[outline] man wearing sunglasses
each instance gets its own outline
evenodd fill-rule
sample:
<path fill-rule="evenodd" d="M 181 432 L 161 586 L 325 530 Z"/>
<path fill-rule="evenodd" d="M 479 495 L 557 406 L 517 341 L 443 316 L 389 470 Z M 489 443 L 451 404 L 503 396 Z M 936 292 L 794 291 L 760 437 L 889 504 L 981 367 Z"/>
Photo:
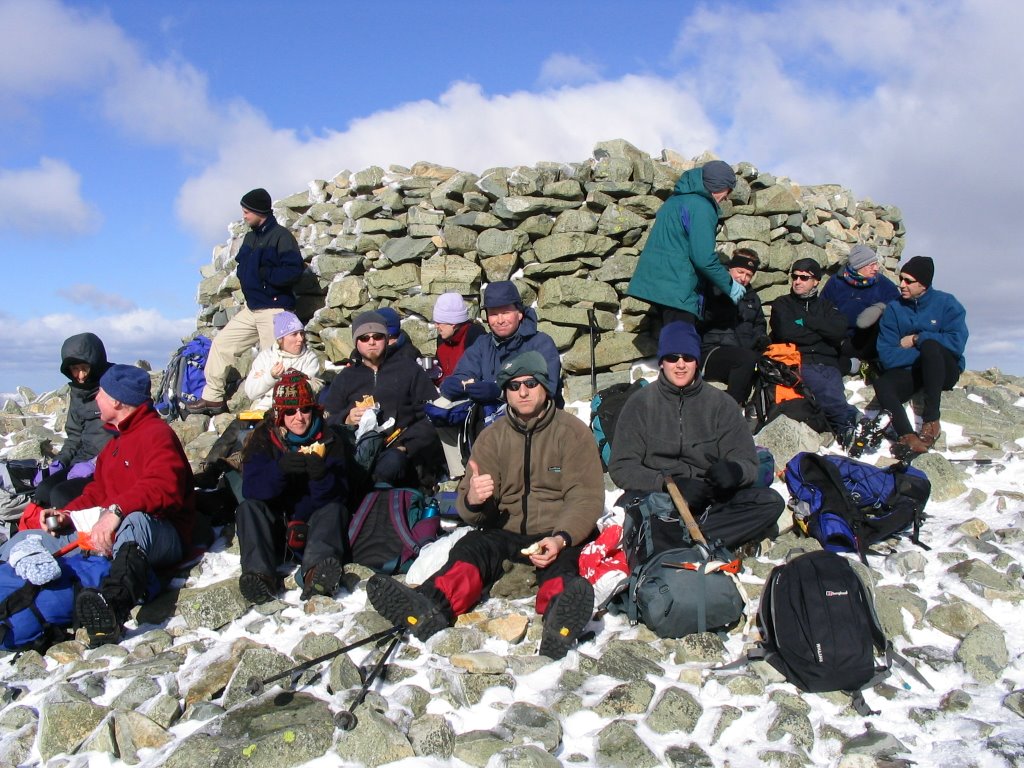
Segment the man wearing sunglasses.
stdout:
<path fill-rule="evenodd" d="M 394 486 L 431 485 L 442 457 L 442 451 L 435 429 L 424 413 L 423 405 L 436 397 L 436 391 L 426 374 L 414 358 L 391 355 L 385 318 L 375 312 L 365 312 L 355 317 L 352 326 L 355 345 L 354 362 L 335 377 L 322 400 L 330 424 L 344 426 L 354 431 L 369 408 L 376 408 L 378 425 L 393 417 L 394 424 L 370 470 L 373 483 L 387 483 Z"/>
<path fill-rule="evenodd" d="M 660 373 L 657 381 L 627 399 L 616 425 L 609 474 L 616 486 L 635 496 L 665 491 L 665 478 L 674 479 L 708 540 L 721 539 L 726 547 L 732 548 L 778 534 L 776 523 L 784 508 L 784 499 L 770 488 L 752 488 L 758 473 L 759 462 L 754 442 L 741 410 L 729 395 L 705 383 L 700 375 L 700 341 L 692 324 L 677 320 L 661 329 L 658 349 Z"/>
<path fill-rule="evenodd" d="M 800 258 L 790 268 L 791 293 L 773 300 L 769 325 L 773 342 L 795 344 L 801 355 L 800 375 L 822 410 L 833 433 L 841 444 L 847 444 L 860 417 L 858 410 L 847 402 L 843 377 L 839 364 L 839 351 L 847 331 L 848 321 L 835 305 L 819 295 L 818 288 L 823 272 L 821 265 L 813 258 Z"/>
<path fill-rule="evenodd" d="M 575 643 L 592 616 L 594 605 L 593 587 L 577 573 L 580 550 L 591 539 L 605 503 L 601 464 L 593 438 L 583 421 L 553 406 L 553 390 L 546 361 L 537 351 L 527 351 L 504 364 L 496 379 L 508 402 L 508 415 L 480 433 L 458 492 L 458 511 L 464 522 L 477 527 L 454 544 L 446 565 L 415 590 L 386 576 L 373 576 L 366 587 L 372 607 L 394 624 L 410 625 L 415 636 L 422 640 L 453 624 L 456 617 L 472 609 L 494 582 L 502 576 L 505 559 L 534 565 L 539 586 L 535 609 L 545 617 L 539 654 L 560 660 Z"/>
<path fill-rule="evenodd" d="M 904 450 L 923 454 L 932 447 L 941 432 L 940 417 L 941 392 L 951 390 L 965 367 L 964 351 L 968 337 L 965 309 L 953 295 L 932 288 L 934 264 L 930 257 L 916 256 L 907 261 L 901 269 L 899 282 L 900 300 L 889 304 L 882 317 L 877 347 L 883 372 L 874 384 L 879 405 L 893 414 L 893 426 L 899 436 L 897 452 Z M 921 431 L 915 434 L 903 405 L 919 390 L 924 394 Z"/>

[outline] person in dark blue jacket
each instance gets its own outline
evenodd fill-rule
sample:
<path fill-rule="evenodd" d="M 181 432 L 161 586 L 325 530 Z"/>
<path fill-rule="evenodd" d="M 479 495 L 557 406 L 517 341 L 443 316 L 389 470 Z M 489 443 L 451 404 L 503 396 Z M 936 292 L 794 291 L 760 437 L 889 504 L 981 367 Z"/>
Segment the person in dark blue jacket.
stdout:
<path fill-rule="evenodd" d="M 490 333 L 477 339 L 466 351 L 453 372 L 441 385 L 441 394 L 453 401 L 469 398 L 485 406 L 498 406 L 503 393 L 497 383 L 498 373 L 506 362 L 520 353 L 533 350 L 539 352 L 547 363 L 549 381 L 553 383 L 555 403 L 560 408 L 563 404 L 561 389 L 561 364 L 558 350 L 550 336 L 538 330 L 536 315 L 532 308 L 524 308 L 519 291 L 511 281 L 500 281 L 489 284 L 484 292 L 482 303 Z"/>
<path fill-rule="evenodd" d="M 901 297 L 895 284 L 880 272 L 880 265 L 876 252 L 864 244 L 857 244 L 851 249 L 846 266 L 827 282 L 821 294 L 822 298 L 831 301 L 848 320 L 848 331 L 840 349 L 840 370 L 845 374 L 857 374 L 861 362 L 873 362 L 877 360 L 876 342 L 879 329 L 878 323 L 886 306 Z"/>
<path fill-rule="evenodd" d="M 228 369 L 236 363 L 236 359 L 258 341 L 261 350 L 272 348 L 276 340 L 273 325 L 274 316 L 283 310 L 294 310 L 296 300 L 292 288 L 304 271 L 304 264 L 297 242 L 291 232 L 277 222 L 272 213 L 272 199 L 265 189 L 257 188 L 241 197 L 242 217 L 251 230 L 245 237 L 236 257 L 237 265 L 236 272 L 246 303 L 214 337 L 204 370 L 206 382 L 200 399 L 186 406 L 189 413 L 213 415 L 226 412 L 226 377 Z"/>
<path fill-rule="evenodd" d="M 930 257 L 916 256 L 906 262 L 900 270 L 900 300 L 888 305 L 881 320 L 877 347 L 883 372 L 875 382 L 875 393 L 880 407 L 890 412 L 900 448 L 915 453 L 927 453 L 941 433 L 940 415 L 941 393 L 954 387 L 966 365 L 964 355 L 968 334 L 965 309 L 953 295 L 932 288 L 934 264 Z M 924 401 L 921 432 L 915 433 L 903 406 L 917 391 L 923 391 Z"/>
<path fill-rule="evenodd" d="M 272 408 L 245 445 L 242 456 L 242 488 L 245 499 L 237 508 L 236 521 L 242 572 L 238 583 L 243 596 L 252 603 L 263 604 L 274 598 L 282 586 L 276 569 L 290 549 L 302 560 L 297 579 L 302 587 L 302 600 L 316 594 L 332 596 L 338 588 L 345 559 L 348 512 L 344 504 L 347 472 L 344 439 L 333 427 L 327 426 L 307 376 L 293 370 L 286 372 L 274 387 Z"/>

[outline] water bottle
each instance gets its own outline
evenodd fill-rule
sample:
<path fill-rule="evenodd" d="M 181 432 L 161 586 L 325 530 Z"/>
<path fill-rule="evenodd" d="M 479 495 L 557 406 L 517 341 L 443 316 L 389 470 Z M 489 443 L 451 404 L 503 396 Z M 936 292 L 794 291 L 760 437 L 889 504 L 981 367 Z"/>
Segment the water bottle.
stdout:
<path fill-rule="evenodd" d="M 427 503 L 424 510 L 423 519 L 426 519 L 438 516 L 440 513 L 438 499 L 431 497 Z"/>

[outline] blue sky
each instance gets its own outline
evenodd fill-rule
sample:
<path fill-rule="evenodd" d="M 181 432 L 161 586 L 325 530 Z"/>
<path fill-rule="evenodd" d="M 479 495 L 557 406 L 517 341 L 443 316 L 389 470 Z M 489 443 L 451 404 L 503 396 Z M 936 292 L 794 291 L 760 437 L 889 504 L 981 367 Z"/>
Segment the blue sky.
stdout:
<path fill-rule="evenodd" d="M 147 358 L 158 368 L 194 325 L 198 271 L 237 217 L 240 193 L 264 185 L 278 199 L 341 171 L 427 160 L 477 172 L 489 166 L 586 159 L 597 141 L 621 137 L 656 156 L 664 147 L 692 157 L 708 149 L 732 163 L 744 161 L 801 183 L 842 183 L 857 195 L 902 208 L 908 230 L 908 255 L 923 253 L 936 258 L 936 287 L 956 293 L 969 311 L 968 366 L 1024 374 L 1024 330 L 1016 307 L 1024 285 L 1015 261 L 1021 170 L 1019 149 L 1024 97 L 1019 70 L 1017 31 L 1024 26 L 1024 5 L 1014 0 L 819 3 L 555 2 L 336 3 L 208 2 L 58 2 L 54 0 L 0 0 L 0 111 L 0 233 L 6 246 L 5 300 L 0 310 L 0 392 L 23 384 L 39 390 L 59 386 L 59 343 L 70 334 L 92 329 L 105 340 L 112 360 Z"/>

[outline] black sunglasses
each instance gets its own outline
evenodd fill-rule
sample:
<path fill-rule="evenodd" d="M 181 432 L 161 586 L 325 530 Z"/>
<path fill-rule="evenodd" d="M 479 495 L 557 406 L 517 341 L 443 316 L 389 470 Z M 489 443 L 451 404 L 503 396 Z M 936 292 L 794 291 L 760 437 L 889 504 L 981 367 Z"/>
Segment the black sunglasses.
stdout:
<path fill-rule="evenodd" d="M 506 389 L 514 391 L 519 391 L 520 388 L 525 385 L 529 389 L 534 389 L 541 383 L 534 378 L 530 378 L 520 381 L 511 381 L 506 384 Z"/>
<path fill-rule="evenodd" d="M 369 333 L 357 337 L 357 341 L 365 343 L 371 341 L 381 341 L 386 338 L 386 334 L 380 333 Z"/>
<path fill-rule="evenodd" d="M 792 274 L 791 276 L 792 280 L 797 281 L 809 281 L 815 279 L 813 275 L 807 274 Z"/>
<path fill-rule="evenodd" d="M 918 283 L 919 281 L 909 277 L 901 275 L 898 281 L 902 284 L 912 285 Z"/>
<path fill-rule="evenodd" d="M 298 412 L 308 416 L 310 414 L 316 409 L 312 406 L 304 406 L 299 408 L 285 408 L 280 410 L 281 414 L 286 417 L 292 417 Z"/>
<path fill-rule="evenodd" d="M 660 359 L 671 364 L 674 364 L 682 360 L 686 363 L 691 363 L 696 362 L 697 358 L 688 354 L 673 354 L 675 353 L 665 355 Z"/>

